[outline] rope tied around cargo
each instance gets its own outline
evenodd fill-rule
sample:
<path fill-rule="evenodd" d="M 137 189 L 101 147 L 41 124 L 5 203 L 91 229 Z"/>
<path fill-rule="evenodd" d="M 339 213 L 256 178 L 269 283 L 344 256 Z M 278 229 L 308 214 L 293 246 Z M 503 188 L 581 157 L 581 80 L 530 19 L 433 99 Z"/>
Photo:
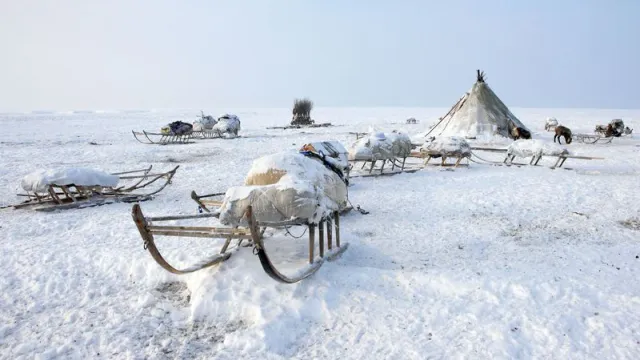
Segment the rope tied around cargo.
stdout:
<path fill-rule="evenodd" d="M 335 165 L 335 164 L 331 162 L 326 159 L 327 158 L 323 151 L 316 152 L 308 150 L 303 150 L 299 152 L 304 156 L 316 158 L 321 161 L 325 167 L 337 174 L 344 183 L 348 186 L 350 181 L 345 176 L 342 170 Z"/>

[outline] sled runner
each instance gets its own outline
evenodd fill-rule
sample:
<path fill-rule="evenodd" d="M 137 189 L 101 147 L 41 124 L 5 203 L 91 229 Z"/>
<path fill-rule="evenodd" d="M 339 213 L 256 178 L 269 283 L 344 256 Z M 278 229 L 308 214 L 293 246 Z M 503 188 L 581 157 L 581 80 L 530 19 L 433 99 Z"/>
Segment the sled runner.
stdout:
<path fill-rule="evenodd" d="M 6 206 L 16 209 L 25 208 L 32 208 L 37 211 L 48 211 L 90 207 L 118 202 L 136 202 L 150 200 L 156 194 L 163 190 L 171 181 L 179 166 L 169 171 L 161 173 L 151 173 L 152 165 L 145 169 L 110 174 L 91 169 L 78 169 L 52 170 L 36 172 L 28 175 L 22 180 L 22 186 L 26 193 L 17 196 L 27 197 L 27 200 L 19 204 Z M 153 191 L 145 193 L 136 193 L 135 191 L 145 188 L 159 181 L 160 185 Z"/>
<path fill-rule="evenodd" d="M 606 137 L 602 135 L 594 134 L 573 134 L 573 139 L 578 142 L 586 144 L 607 144 L 612 142 L 613 138 L 614 137 Z"/>
<path fill-rule="evenodd" d="M 215 194 L 199 196 L 192 191 L 192 198 L 208 212 L 196 215 L 185 215 L 154 217 L 145 217 L 139 205 L 135 204 L 132 209 L 133 219 L 144 242 L 144 248 L 149 251 L 154 260 L 164 269 L 175 274 L 185 274 L 197 271 L 224 262 L 232 255 L 232 251 L 238 251 L 245 240 L 253 246 L 254 253 L 258 255 L 263 269 L 270 277 L 279 282 L 286 283 L 294 283 L 306 278 L 316 272 L 326 260 L 331 261 L 345 251 L 348 247 L 348 243 L 340 243 L 340 212 L 336 211 L 330 216 L 324 217 L 318 224 L 310 223 L 306 220 L 298 218 L 277 222 L 260 222 L 256 220 L 252 206 L 247 207 L 243 218 L 246 222 L 246 226 L 239 227 L 166 226 L 157 224 L 166 221 L 193 219 L 218 218 L 220 214 L 219 209 L 211 209 L 207 206 L 217 205 L 221 202 L 202 199 L 207 197 L 218 196 L 224 194 Z M 308 265 L 297 271 L 295 275 L 288 276 L 279 271 L 271 260 L 264 244 L 264 233 L 267 228 L 276 229 L 287 229 L 293 226 L 307 226 L 308 238 Z M 218 254 L 186 268 L 178 269 L 166 261 L 157 248 L 154 235 L 159 236 L 205 238 L 212 238 L 225 239 Z M 318 256 L 316 256 L 316 228 L 318 232 Z M 235 245 L 230 248 L 232 240 L 237 240 Z M 333 241 L 333 232 L 335 228 L 335 247 Z M 326 231 L 326 251 L 325 248 L 325 227 Z M 342 214 L 351 209 L 342 210 Z"/>
<path fill-rule="evenodd" d="M 189 133 L 185 134 L 176 135 L 171 133 L 158 133 L 148 132 L 144 130 L 142 132 L 132 131 L 134 138 L 141 143 L 146 144 L 156 144 L 160 145 L 177 144 L 186 144 L 193 143 L 194 132 Z"/>

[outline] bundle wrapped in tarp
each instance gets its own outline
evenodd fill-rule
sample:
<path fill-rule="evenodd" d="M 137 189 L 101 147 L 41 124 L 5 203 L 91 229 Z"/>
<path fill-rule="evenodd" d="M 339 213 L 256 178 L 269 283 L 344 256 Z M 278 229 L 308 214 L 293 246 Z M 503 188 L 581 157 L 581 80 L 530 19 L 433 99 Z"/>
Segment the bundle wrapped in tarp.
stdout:
<path fill-rule="evenodd" d="M 213 130 L 217 131 L 222 135 L 226 137 L 236 137 L 241 128 L 240 120 L 236 115 L 230 114 L 224 114 L 218 118 L 218 122 L 213 126 Z"/>
<path fill-rule="evenodd" d="M 245 181 L 245 186 L 239 186 L 228 189 L 220 209 L 220 222 L 226 225 L 245 225 L 247 220 L 242 218 L 250 205 L 256 220 L 260 222 L 280 222 L 295 219 L 317 224 L 322 218 L 347 206 L 347 188 L 346 181 L 336 172 L 332 170 L 316 157 L 306 156 L 302 153 L 295 151 L 288 151 L 262 157 L 254 161 Z"/>
<path fill-rule="evenodd" d="M 204 116 L 204 115 L 199 119 L 193 122 L 193 130 L 196 131 L 203 131 L 212 130 L 214 126 L 215 126 L 217 122 L 215 118 L 213 116 L 209 115 Z"/>
<path fill-rule="evenodd" d="M 310 151 L 318 153 L 323 155 L 328 158 L 327 161 L 331 161 L 334 165 L 340 167 L 343 171 L 349 168 L 348 157 L 348 153 L 344 146 L 340 142 L 336 141 L 324 141 L 320 142 L 314 142 L 305 144 L 301 149 L 301 151 Z"/>
<path fill-rule="evenodd" d="M 468 142 L 463 137 L 453 136 L 440 136 L 434 138 L 431 142 L 427 142 L 420 148 L 420 152 L 428 154 L 433 157 L 439 157 L 443 156 L 448 157 L 471 157 L 471 148 Z"/>
<path fill-rule="evenodd" d="M 21 186 L 25 191 L 42 193 L 47 192 L 50 185 L 65 186 L 72 185 L 92 187 L 94 186 L 107 187 L 116 187 L 119 181 L 119 177 L 102 171 L 88 168 L 69 168 L 65 169 L 51 169 L 36 171 L 25 176 L 21 181 Z"/>
<path fill-rule="evenodd" d="M 187 135 L 192 133 L 193 129 L 193 125 L 182 121 L 176 121 L 171 123 L 170 123 L 165 126 L 161 128 L 161 133 L 168 135 Z"/>
<path fill-rule="evenodd" d="M 408 135 L 395 131 L 391 133 L 373 132 L 368 136 L 365 136 L 357 140 L 352 146 L 349 151 L 349 160 L 361 161 L 384 160 L 388 160 L 396 158 L 404 158 L 409 156 L 411 152 L 411 141 Z"/>
<path fill-rule="evenodd" d="M 557 144 L 550 142 L 539 140 L 531 140 L 519 139 L 510 144 L 507 150 L 507 155 L 514 155 L 523 158 L 532 157 L 539 157 L 543 155 L 554 156 L 569 155 L 569 151 L 565 148 Z"/>

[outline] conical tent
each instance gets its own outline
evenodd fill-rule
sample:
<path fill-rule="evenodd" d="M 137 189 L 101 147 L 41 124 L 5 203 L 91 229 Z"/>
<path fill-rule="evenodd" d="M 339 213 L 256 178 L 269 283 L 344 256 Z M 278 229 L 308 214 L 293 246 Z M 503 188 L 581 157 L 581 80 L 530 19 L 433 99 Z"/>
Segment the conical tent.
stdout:
<path fill-rule="evenodd" d="M 512 129 L 519 128 L 529 131 L 524 125 L 507 107 L 492 90 L 485 81 L 483 72 L 477 69 L 477 81 L 473 86 L 450 110 L 426 135 L 439 136 L 461 136 L 471 138 L 484 135 L 498 135 L 513 138 Z"/>

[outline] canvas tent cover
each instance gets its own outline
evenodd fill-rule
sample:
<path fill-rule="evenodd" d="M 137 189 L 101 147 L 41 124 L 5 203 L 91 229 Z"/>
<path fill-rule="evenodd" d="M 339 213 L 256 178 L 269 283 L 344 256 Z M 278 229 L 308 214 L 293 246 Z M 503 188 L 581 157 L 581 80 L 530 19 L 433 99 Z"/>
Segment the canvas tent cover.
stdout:
<path fill-rule="evenodd" d="M 277 222 L 295 219 L 316 223 L 334 211 L 338 211 L 347 206 L 347 186 L 340 176 L 325 166 L 320 160 L 306 156 L 296 151 L 288 151 L 262 157 L 254 161 L 243 186 L 238 186 L 228 189 L 220 209 L 220 222 L 226 225 L 244 225 L 247 219 L 242 219 L 248 206 L 252 206 L 254 216 L 258 222 Z"/>
<path fill-rule="evenodd" d="M 508 108 L 493 91 L 484 80 L 484 75 L 478 69 L 477 80 L 469 92 L 464 95 L 438 123 L 423 136 L 459 136 L 471 138 L 482 136 L 490 136 L 497 135 L 505 137 L 513 137 L 511 133 L 514 127 L 522 128 L 529 131 L 526 127 Z"/>
<path fill-rule="evenodd" d="M 47 192 L 50 185 L 66 186 L 70 185 L 89 186 L 116 187 L 119 181 L 119 177 L 98 170 L 86 168 L 69 168 L 65 169 L 51 169 L 36 171 L 25 176 L 21 181 L 21 186 L 25 191 L 42 193 Z"/>

